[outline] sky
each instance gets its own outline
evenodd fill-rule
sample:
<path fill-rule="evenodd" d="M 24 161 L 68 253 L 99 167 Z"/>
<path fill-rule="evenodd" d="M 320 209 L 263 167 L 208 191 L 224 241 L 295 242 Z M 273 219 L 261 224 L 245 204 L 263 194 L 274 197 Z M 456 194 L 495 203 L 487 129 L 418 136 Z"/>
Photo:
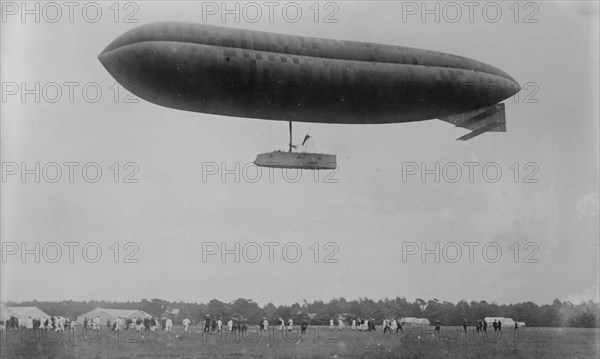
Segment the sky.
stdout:
<path fill-rule="evenodd" d="M 520 3 L 477 3 L 471 17 L 466 6 L 446 7 L 440 2 L 438 16 L 425 14 L 420 2 L 333 2 L 325 3 L 297 2 L 283 14 L 284 3 L 275 2 L 272 20 L 264 2 L 254 2 L 263 12 L 257 22 L 255 8 L 240 8 L 240 19 L 225 14 L 219 2 L 134 2 L 116 8 L 113 3 L 76 3 L 70 19 L 68 7 L 41 7 L 29 15 L 19 2 L 2 2 L 1 49 L 2 106 L 1 111 L 1 300 L 135 300 L 157 298 L 173 301 L 206 302 L 214 298 L 227 302 L 240 297 L 278 305 L 336 298 L 392 298 L 485 301 L 501 303 L 598 300 L 599 250 L 599 54 L 598 3 L 568 2 Z M 488 63 L 511 74 L 524 88 L 517 97 L 506 100 L 507 133 L 486 133 L 465 142 L 454 140 L 468 132 L 439 120 L 383 125 L 337 125 L 310 123 L 295 124 L 295 143 L 310 131 L 309 150 L 337 154 L 338 170 L 331 172 L 261 170 L 251 164 L 257 154 L 287 147 L 287 123 L 220 116 L 166 109 L 132 96 L 114 80 L 97 60 L 98 54 L 118 36 L 138 25 L 167 20 L 201 23 L 272 32 L 415 47 L 460 55 Z"/>

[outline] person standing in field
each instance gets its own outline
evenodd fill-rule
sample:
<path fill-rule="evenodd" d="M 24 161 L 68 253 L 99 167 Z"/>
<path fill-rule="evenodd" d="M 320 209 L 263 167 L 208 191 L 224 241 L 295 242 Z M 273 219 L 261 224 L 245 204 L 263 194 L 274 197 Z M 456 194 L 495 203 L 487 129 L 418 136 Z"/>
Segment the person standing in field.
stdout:
<path fill-rule="evenodd" d="M 496 319 L 495 319 L 492 325 L 493 325 L 495 333 L 498 329 L 498 323 Z"/>
<path fill-rule="evenodd" d="M 269 323 L 267 319 L 263 317 L 263 320 L 262 325 L 263 329 L 265 332 L 268 331 L 268 327 Z"/>
<path fill-rule="evenodd" d="M 186 332 L 188 331 L 188 327 L 190 324 L 190 320 L 187 318 L 185 318 L 182 322 L 183 328 L 184 326 L 184 331 Z"/>
<path fill-rule="evenodd" d="M 501 331 L 502 323 L 500 319 L 498 322 L 498 331 Z"/>
<path fill-rule="evenodd" d="M 173 324 L 171 319 L 169 318 L 167 318 L 165 322 L 165 329 L 167 332 L 171 332 L 172 328 L 172 324 Z"/>
<path fill-rule="evenodd" d="M 334 330 L 334 319 L 330 319 L 329 324 L 329 330 Z"/>
<path fill-rule="evenodd" d="M 394 319 L 390 320 L 389 319 L 389 324 L 391 332 L 393 332 L 397 333 L 398 329 L 398 324 L 396 320 Z"/>
<path fill-rule="evenodd" d="M 464 333 L 467 333 L 467 322 L 466 318 L 463 318 L 463 325 Z"/>
<path fill-rule="evenodd" d="M 308 326 L 308 322 L 306 318 L 303 318 L 302 322 L 301 323 L 301 335 L 304 335 Z"/>
<path fill-rule="evenodd" d="M 232 332 L 233 330 L 233 321 L 234 320 L 230 319 L 227 324 L 229 332 Z"/>
<path fill-rule="evenodd" d="M 288 325 L 287 329 L 288 331 L 292 331 L 293 329 L 293 320 L 291 317 L 288 321 Z"/>
<path fill-rule="evenodd" d="M 391 321 L 384 319 L 383 322 L 383 332 L 384 336 L 389 330 L 390 334 L 392 333 L 391 328 Z"/>
<path fill-rule="evenodd" d="M 484 318 L 483 321 L 483 331 L 486 332 L 487 332 L 487 325 L 488 327 L 487 322 Z"/>
<path fill-rule="evenodd" d="M 209 333 L 210 331 L 210 319 L 207 315 L 205 318 L 204 325 L 204 333 Z"/>
<path fill-rule="evenodd" d="M 242 333 L 243 333 L 247 332 L 248 326 L 248 319 L 246 318 L 242 318 Z"/>
<path fill-rule="evenodd" d="M 278 330 L 282 331 L 284 327 L 284 322 L 283 318 L 280 317 L 279 320 L 279 325 Z"/>
<path fill-rule="evenodd" d="M 439 335 L 440 334 L 441 322 L 438 320 L 436 320 L 435 323 L 434 336 L 435 334 Z"/>
<path fill-rule="evenodd" d="M 354 318 L 352 321 L 352 330 L 356 330 L 356 321 Z"/>
<path fill-rule="evenodd" d="M 344 328 L 344 323 L 342 318 L 338 318 L 338 328 L 341 332 Z"/>

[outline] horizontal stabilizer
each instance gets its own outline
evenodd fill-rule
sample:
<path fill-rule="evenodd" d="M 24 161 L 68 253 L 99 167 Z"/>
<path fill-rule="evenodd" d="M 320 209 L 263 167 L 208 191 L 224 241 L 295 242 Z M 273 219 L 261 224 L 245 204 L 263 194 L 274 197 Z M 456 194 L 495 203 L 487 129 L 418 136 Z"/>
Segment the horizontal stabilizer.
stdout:
<path fill-rule="evenodd" d="M 457 139 L 462 141 L 470 139 L 485 132 L 506 132 L 505 111 L 505 105 L 501 103 L 489 107 L 463 113 L 456 115 L 440 118 L 440 120 L 454 124 L 456 126 L 471 130 L 471 132 Z"/>

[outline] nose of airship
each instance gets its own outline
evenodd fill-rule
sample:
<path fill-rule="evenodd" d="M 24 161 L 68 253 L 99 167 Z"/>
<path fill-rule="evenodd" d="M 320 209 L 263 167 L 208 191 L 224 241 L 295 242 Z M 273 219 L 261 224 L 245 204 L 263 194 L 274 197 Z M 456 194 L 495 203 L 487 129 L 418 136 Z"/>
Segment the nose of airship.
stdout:
<path fill-rule="evenodd" d="M 107 70 L 110 72 L 110 70 L 107 66 L 108 60 L 107 62 L 107 57 L 108 57 L 105 50 L 103 50 L 98 56 L 97 58 L 99 61 L 105 68 Z"/>
<path fill-rule="evenodd" d="M 114 79 L 120 80 L 117 73 L 115 68 L 117 64 L 116 63 L 119 59 L 119 57 L 115 55 L 113 50 L 107 47 L 96 57 L 103 66 L 110 74 Z"/>
<path fill-rule="evenodd" d="M 521 88 L 520 84 L 512 77 L 507 75 L 508 85 L 506 86 L 507 98 L 509 98 L 515 95 L 519 92 L 520 92 Z"/>
<path fill-rule="evenodd" d="M 521 86 L 519 84 L 514 78 L 507 74 L 504 76 L 496 76 L 492 77 L 491 82 L 486 86 L 486 90 L 488 99 L 494 102 L 500 102 L 509 98 L 517 94 L 521 90 Z"/>
<path fill-rule="evenodd" d="M 121 73 L 124 71 L 118 70 L 124 66 L 119 64 L 119 57 L 110 51 L 104 50 L 96 57 L 102 65 L 110 75 L 122 85 L 132 80 L 127 78 L 127 74 Z"/>
<path fill-rule="evenodd" d="M 503 101 L 517 94 L 521 89 L 521 87 L 517 81 L 510 75 L 506 72 L 498 68 L 488 64 L 474 60 L 464 58 L 465 68 L 474 70 L 482 75 L 482 76 L 475 81 L 483 86 L 485 94 L 488 100 L 492 102 L 491 104 Z"/>

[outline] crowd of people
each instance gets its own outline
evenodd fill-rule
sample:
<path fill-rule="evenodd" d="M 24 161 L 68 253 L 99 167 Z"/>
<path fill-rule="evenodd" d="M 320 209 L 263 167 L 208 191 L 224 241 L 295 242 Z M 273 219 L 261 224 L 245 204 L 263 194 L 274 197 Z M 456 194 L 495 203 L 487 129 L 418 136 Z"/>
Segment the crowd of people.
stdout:
<path fill-rule="evenodd" d="M 206 315 L 201 324 L 204 333 L 211 333 L 224 331 L 245 333 L 249 327 L 248 319 L 241 316 L 234 316 L 225 323 L 222 318 L 213 318 L 209 315 Z M 361 318 L 353 319 L 348 323 L 345 322 L 343 318 L 329 319 L 329 330 L 344 330 L 349 323 L 352 330 L 355 330 L 368 332 L 376 330 L 376 322 L 374 318 L 363 319 Z M 393 333 L 403 332 L 402 325 L 400 319 L 383 319 L 383 325 L 384 333 L 388 332 Z M 291 331 L 295 329 L 293 317 L 287 320 L 280 317 L 277 322 L 277 324 L 274 328 L 279 331 Z M 262 317 L 257 326 L 259 331 L 268 331 L 271 324 L 266 317 Z M 303 317 L 300 323 L 300 328 L 303 334 L 309 326 L 309 318 Z M 189 324 L 189 319 L 185 319 L 183 325 L 186 331 Z"/>
<path fill-rule="evenodd" d="M 133 329 L 132 330 L 148 332 L 153 332 L 159 330 L 172 331 L 173 321 L 171 318 L 158 318 L 153 316 L 143 318 L 139 317 L 135 318 L 129 318 L 117 317 L 112 320 L 108 317 L 105 324 L 108 330 L 114 331 L 118 331 L 122 329 L 127 330 Z M 83 329 L 92 329 L 99 330 L 101 325 L 101 320 L 99 315 L 94 318 L 88 317 L 83 319 Z M 187 328 L 189 325 L 189 319 L 186 326 L 185 319 L 182 325 Z"/>
<path fill-rule="evenodd" d="M 75 331 L 76 324 L 82 324 L 84 329 L 100 330 L 101 324 L 100 316 L 84 318 L 83 323 L 78 323 L 68 318 L 56 316 L 37 318 L 28 317 L 20 320 L 14 316 L 0 322 L 0 329 L 17 329 L 21 328 L 30 329 L 52 330 L 57 332 L 70 330 Z M 169 318 L 159 318 L 152 316 L 151 317 L 123 318 L 107 319 L 105 324 L 108 330 L 114 331 L 125 330 L 135 330 L 141 332 L 149 332 L 162 331 L 171 332 L 173 327 L 173 320 Z M 200 324 L 203 329 L 203 333 L 211 333 L 225 331 L 236 333 L 244 333 L 248 331 L 249 325 L 248 319 L 241 316 L 234 316 L 225 323 L 221 318 L 213 318 L 208 314 Z M 349 322 L 351 329 L 366 332 L 376 331 L 376 322 L 374 318 L 356 318 Z M 383 334 L 404 332 L 401 318 L 384 319 L 382 324 Z M 474 323 L 470 323 L 463 317 L 463 328 L 466 333 L 469 324 L 474 324 L 476 332 L 487 332 L 488 324 L 485 319 L 477 319 Z M 290 318 L 287 321 L 280 317 L 276 329 L 280 331 L 294 331 L 294 319 Z M 344 330 L 347 323 L 341 317 L 329 320 L 329 330 Z M 270 322 L 266 317 L 262 317 L 257 326 L 259 331 L 269 331 Z M 309 326 L 309 319 L 305 317 L 301 319 L 300 328 L 303 335 Z M 491 325 L 495 331 L 502 331 L 502 321 L 494 319 Z M 183 330 L 187 332 L 192 322 L 186 317 L 181 323 Z M 438 320 L 434 321 L 435 333 L 439 333 L 442 323 Z M 515 322 L 515 329 L 519 328 Z"/>
<path fill-rule="evenodd" d="M 11 317 L 0 322 L 0 329 L 33 329 L 50 330 L 58 332 L 69 330 L 75 330 L 75 324 L 71 319 L 60 316 L 40 317 L 38 318 L 29 316 L 20 320 L 14 316 Z"/>

